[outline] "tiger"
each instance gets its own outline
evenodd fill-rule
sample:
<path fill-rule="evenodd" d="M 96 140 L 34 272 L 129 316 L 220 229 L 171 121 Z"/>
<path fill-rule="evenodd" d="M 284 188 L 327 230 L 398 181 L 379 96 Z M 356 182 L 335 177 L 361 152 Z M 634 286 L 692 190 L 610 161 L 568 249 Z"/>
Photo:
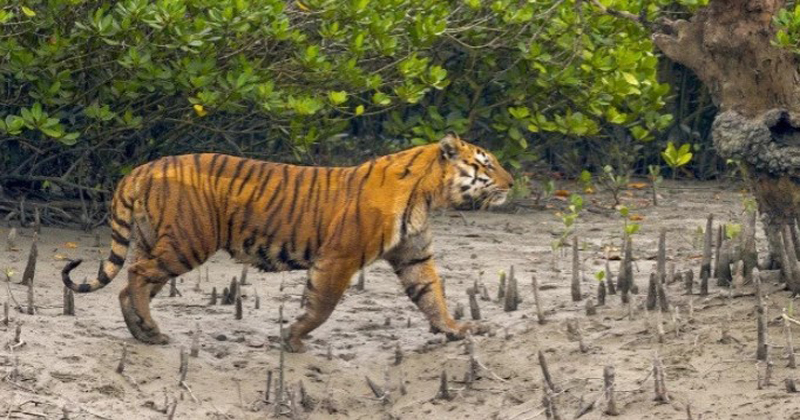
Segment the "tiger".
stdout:
<path fill-rule="evenodd" d="M 432 330 L 454 340 L 463 338 L 473 325 L 455 321 L 448 311 L 442 284 L 434 263 L 429 216 L 433 210 L 472 201 L 486 207 L 504 204 L 514 181 L 493 154 L 450 133 L 436 142 L 376 158 L 356 166 L 342 167 L 299 166 L 210 153 L 169 156 L 136 167 L 119 182 L 112 196 L 110 213 L 111 249 L 94 280 L 76 285 L 69 275 L 83 260 L 71 260 L 62 270 L 62 283 L 76 293 L 91 293 L 109 284 L 125 263 L 129 248 L 133 245 L 127 284 L 118 295 L 123 317 L 132 336 L 147 344 L 167 344 L 170 338 L 161 332 L 150 311 L 150 303 L 167 282 L 198 267 L 220 249 L 227 251 L 235 260 L 267 272 L 309 270 L 304 292 L 305 310 L 285 331 L 284 346 L 291 352 L 304 352 L 303 339 L 329 318 L 355 273 L 381 258 L 389 263 L 409 298 L 426 317 Z"/>

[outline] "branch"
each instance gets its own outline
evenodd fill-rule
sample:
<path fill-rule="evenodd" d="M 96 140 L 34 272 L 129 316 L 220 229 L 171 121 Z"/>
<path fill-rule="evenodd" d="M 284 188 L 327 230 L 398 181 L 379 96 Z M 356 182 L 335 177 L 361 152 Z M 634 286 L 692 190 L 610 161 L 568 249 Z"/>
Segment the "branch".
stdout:
<path fill-rule="evenodd" d="M 82 190 L 103 193 L 111 193 L 106 189 L 102 188 L 88 187 L 76 184 L 57 177 L 39 176 L 31 176 L 9 175 L 0 175 L 0 181 L 7 180 L 16 180 L 26 182 L 43 182 L 47 181 L 59 184 L 66 187 Z"/>
<path fill-rule="evenodd" d="M 646 10 L 645 8 L 642 9 L 642 13 L 638 15 L 625 11 L 613 9 L 609 8 L 605 6 L 598 0 L 588 0 L 603 13 L 620 18 L 626 19 L 634 22 L 641 25 L 647 29 L 651 29 L 651 23 L 647 21 L 645 16 Z"/>

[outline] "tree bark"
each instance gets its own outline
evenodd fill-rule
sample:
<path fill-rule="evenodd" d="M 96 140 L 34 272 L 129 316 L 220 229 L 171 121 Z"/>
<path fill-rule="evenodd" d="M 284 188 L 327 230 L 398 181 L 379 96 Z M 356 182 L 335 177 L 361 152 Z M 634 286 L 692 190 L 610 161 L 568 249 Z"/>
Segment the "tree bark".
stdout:
<path fill-rule="evenodd" d="M 740 160 L 758 203 L 770 247 L 770 255 L 767 262 L 771 269 L 781 265 L 781 227 L 793 223 L 799 215 L 795 209 L 800 208 L 800 76 L 798 70 L 798 58 L 790 51 L 772 45 L 776 32 L 772 19 L 785 4 L 785 0 L 711 0 L 707 6 L 701 9 L 689 20 L 663 20 L 653 34 L 653 42 L 667 57 L 692 69 L 708 89 L 713 101 L 719 109 L 712 128 L 714 144 L 721 157 Z"/>
<path fill-rule="evenodd" d="M 748 118 L 753 118 L 771 109 L 797 110 L 800 87 L 796 59 L 792 53 L 773 46 L 771 42 L 777 32 L 772 23 L 773 16 L 785 5 L 785 0 L 711 0 L 707 7 L 701 9 L 689 20 L 662 20 L 660 29 L 653 36 L 654 43 L 666 56 L 690 68 L 707 87 L 714 102 L 722 112 L 734 111 Z"/>

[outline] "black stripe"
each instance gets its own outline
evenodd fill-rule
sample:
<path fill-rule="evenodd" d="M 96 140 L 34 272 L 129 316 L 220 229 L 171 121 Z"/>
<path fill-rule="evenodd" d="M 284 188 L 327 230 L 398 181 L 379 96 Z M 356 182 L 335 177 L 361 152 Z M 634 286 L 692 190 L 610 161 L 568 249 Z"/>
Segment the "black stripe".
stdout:
<path fill-rule="evenodd" d="M 251 164 L 244 178 L 241 183 L 237 192 L 237 196 L 241 194 L 244 188 L 244 187 L 248 185 L 253 174 L 254 170 L 256 166 L 255 164 Z M 252 193 L 251 196 L 252 198 Z"/>
<path fill-rule="evenodd" d="M 147 183 L 145 187 L 144 202 L 144 209 L 148 216 L 150 216 L 148 207 L 150 202 L 150 196 L 152 189 L 153 182 L 153 178 L 152 173 L 148 173 L 147 175 L 148 175 Z"/>
<path fill-rule="evenodd" d="M 215 187 L 217 186 L 221 177 L 229 162 L 230 158 L 230 156 L 226 155 L 222 155 L 222 161 L 217 170 L 214 177 L 215 179 Z"/>
<path fill-rule="evenodd" d="M 120 195 L 120 201 L 123 206 L 129 210 L 133 210 L 133 203 L 126 200 L 126 196 L 125 198 L 124 193 L 123 191 Z M 123 189 L 125 188 L 121 185 L 120 185 L 119 189 Z"/>
<path fill-rule="evenodd" d="M 216 168 L 216 164 L 217 160 L 222 156 L 219 154 L 213 154 L 211 161 L 208 168 L 206 169 L 210 172 L 209 173 L 215 169 Z"/>
<path fill-rule="evenodd" d="M 433 255 L 427 255 L 427 256 L 410 260 L 399 264 L 395 271 L 396 274 L 398 275 L 404 270 L 413 266 L 425 263 L 431 259 Z"/>
<path fill-rule="evenodd" d="M 401 225 L 401 237 L 406 237 L 408 230 L 408 223 L 413 205 L 414 205 L 413 201 L 415 197 L 417 189 L 422 179 L 423 178 L 419 178 L 410 192 L 408 200 L 402 216 Z"/>
<path fill-rule="evenodd" d="M 218 183 L 218 179 L 224 167 L 223 165 L 217 165 L 217 160 L 222 159 L 227 162 L 226 156 L 219 154 L 214 154 L 211 163 L 209 170 L 211 176 L 214 189 L 216 189 Z"/>
<path fill-rule="evenodd" d="M 259 168 L 259 173 L 257 177 L 257 181 L 261 183 L 260 187 L 257 194 L 254 199 L 255 201 L 259 201 L 265 192 L 270 180 L 272 174 L 273 168 L 271 165 L 264 163 L 260 169 Z M 266 170 L 266 174 L 262 176 L 262 171 L 262 170 Z M 263 176 L 264 178 L 262 181 Z"/>
<path fill-rule="evenodd" d="M 193 163 L 193 167 L 189 169 L 191 170 L 192 179 L 195 185 L 195 188 L 202 189 L 203 187 L 201 184 L 201 175 L 200 177 L 201 169 L 201 156 L 203 155 L 197 154 L 192 154 Z"/>
<path fill-rule="evenodd" d="M 194 231 L 194 237 L 204 237 L 204 231 L 200 223 L 201 218 L 197 216 L 197 212 L 193 203 L 201 203 L 200 197 L 196 189 L 191 189 L 187 191 L 195 194 L 197 199 L 192 201 L 188 196 L 186 200 L 180 200 L 188 202 L 188 217 L 191 222 L 191 226 Z M 189 248 L 193 249 L 193 253 L 197 254 L 196 253 L 195 249 L 200 246 L 204 243 L 200 241 Z M 203 258 L 197 258 L 198 264 L 202 263 Z M 211 251 L 205 250 L 203 252 L 209 252 Z"/>
<path fill-rule="evenodd" d="M 165 262 L 159 259 L 158 261 L 157 259 L 157 264 L 158 268 L 166 274 L 170 278 L 178 276 L 178 275 L 179 274 L 172 270 L 167 266 Z"/>
<path fill-rule="evenodd" d="M 239 164 L 238 162 L 236 166 L 232 177 L 231 178 L 233 181 L 237 180 L 243 168 L 247 161 L 244 159 L 240 159 Z"/>
<path fill-rule="evenodd" d="M 77 289 L 77 293 L 87 293 L 92 291 L 91 287 L 89 284 L 83 283 L 85 284 L 80 284 Z"/>
<path fill-rule="evenodd" d="M 168 197 L 170 197 L 170 183 L 169 178 L 167 175 L 169 170 L 169 166 L 172 159 L 171 157 L 162 158 L 163 163 L 161 171 L 162 171 L 162 188 L 160 198 L 161 200 L 159 204 L 161 207 L 166 206 Z M 156 222 L 155 231 L 160 233 L 162 224 L 165 218 L 161 215 Z"/>
<path fill-rule="evenodd" d="M 308 239 L 304 253 L 304 261 L 309 262 L 312 260 L 312 246 L 311 239 Z"/>
<path fill-rule="evenodd" d="M 252 234 L 252 235 L 247 238 L 243 241 L 243 248 L 245 252 L 248 256 L 252 254 L 252 250 L 251 249 L 255 243 L 255 233 Z"/>
<path fill-rule="evenodd" d="M 326 179 L 325 184 L 326 182 L 325 189 L 325 200 L 327 203 L 330 187 L 330 180 L 333 169 L 333 168 L 329 167 L 325 168 L 326 172 L 325 179 Z"/>
<path fill-rule="evenodd" d="M 109 278 L 107 274 L 103 271 L 102 266 L 98 274 L 98 280 L 101 284 L 106 285 L 110 283 L 111 282 L 111 278 Z"/>
<path fill-rule="evenodd" d="M 422 297 L 431 290 L 431 285 L 432 287 L 433 282 L 429 282 L 422 285 L 418 289 L 419 284 L 413 284 L 406 288 L 406 293 L 413 303 L 417 304 Z"/>
<path fill-rule="evenodd" d="M 232 214 L 228 217 L 227 224 L 227 229 L 226 242 L 224 248 L 226 250 L 230 250 L 232 244 L 233 232 L 233 228 L 234 218 L 240 209 L 237 207 Z M 241 231 L 241 226 L 240 229 Z"/>
<path fill-rule="evenodd" d="M 370 176 L 376 163 L 374 159 L 369 162 L 369 166 L 367 172 L 362 179 L 361 185 L 360 188 L 364 188 L 363 187 L 366 182 L 366 181 Z"/>
<path fill-rule="evenodd" d="M 316 244 L 317 248 L 320 248 L 322 244 L 321 233 L 321 219 L 323 215 L 320 211 L 320 206 L 321 202 L 320 198 L 321 190 L 320 186 L 315 187 L 315 196 L 313 200 L 313 225 L 316 230 Z"/>
<path fill-rule="evenodd" d="M 389 164 L 385 164 L 383 167 L 382 174 L 381 182 L 380 186 L 383 187 L 386 179 L 386 174 L 388 167 L 389 169 Z"/>
<path fill-rule="evenodd" d="M 294 214 L 298 197 L 300 194 L 301 185 L 304 177 L 303 178 L 304 171 L 300 170 L 295 172 L 295 180 L 292 192 L 292 197 L 290 205 L 288 210 L 287 217 L 287 223 L 292 223 L 294 218 Z M 286 174 L 289 172 L 285 169 L 284 172 Z"/>
<path fill-rule="evenodd" d="M 418 152 L 414 154 L 404 168 L 403 171 L 398 179 L 402 179 L 406 177 L 411 174 L 410 168 L 414 163 L 415 161 L 423 151 L 424 149 L 420 148 Z"/>
<path fill-rule="evenodd" d="M 191 270 L 194 266 L 188 259 L 180 250 L 176 249 L 174 251 L 178 261 L 184 268 L 187 272 Z"/>
<path fill-rule="evenodd" d="M 347 172 L 347 177 L 345 187 L 345 194 L 349 194 L 351 191 L 351 184 L 357 173 L 357 168 L 349 168 Z"/>
<path fill-rule="evenodd" d="M 129 230 L 131 229 L 131 228 L 130 224 L 126 221 L 119 218 L 117 214 L 113 213 L 112 214 L 112 220 L 118 225 Z"/>
<path fill-rule="evenodd" d="M 130 241 L 114 229 L 112 227 L 112 235 L 111 233 L 112 240 L 125 246 L 129 246 L 130 242 Z"/>
<path fill-rule="evenodd" d="M 295 270 L 305 268 L 305 265 L 301 264 L 298 262 L 292 259 L 288 251 L 287 245 L 285 242 L 282 246 L 278 256 L 279 260 L 284 264 L 291 270 Z"/>
<path fill-rule="evenodd" d="M 322 247 L 324 240 L 322 236 L 322 224 L 318 221 L 317 220 L 316 227 L 316 233 L 317 245 L 320 249 Z"/>
<path fill-rule="evenodd" d="M 308 191 L 308 195 L 304 204 L 303 211 L 312 203 L 312 197 L 316 189 L 316 186 L 318 174 L 318 168 L 315 167 L 310 169 L 312 172 L 312 177 Z"/>
<path fill-rule="evenodd" d="M 119 255 L 113 251 L 111 251 L 109 256 L 108 259 L 111 263 L 117 266 L 121 266 L 125 263 L 125 258 Z"/>
<path fill-rule="evenodd" d="M 355 216 L 356 230 L 357 234 L 361 232 L 361 221 L 360 208 L 361 195 L 365 185 L 372 172 L 375 162 L 374 160 L 370 161 L 368 169 L 366 173 L 363 177 L 358 188 L 358 192 L 356 198 L 356 203 Z"/>

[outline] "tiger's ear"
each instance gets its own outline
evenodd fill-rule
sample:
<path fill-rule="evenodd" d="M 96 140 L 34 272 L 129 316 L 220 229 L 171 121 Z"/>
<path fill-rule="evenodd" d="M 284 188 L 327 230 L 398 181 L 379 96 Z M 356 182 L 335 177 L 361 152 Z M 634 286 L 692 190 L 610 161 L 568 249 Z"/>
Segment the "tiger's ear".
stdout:
<path fill-rule="evenodd" d="M 444 157 L 450 160 L 455 159 L 459 154 L 459 150 L 462 148 L 463 144 L 460 138 L 455 134 L 449 131 L 439 142 L 440 148 Z"/>

